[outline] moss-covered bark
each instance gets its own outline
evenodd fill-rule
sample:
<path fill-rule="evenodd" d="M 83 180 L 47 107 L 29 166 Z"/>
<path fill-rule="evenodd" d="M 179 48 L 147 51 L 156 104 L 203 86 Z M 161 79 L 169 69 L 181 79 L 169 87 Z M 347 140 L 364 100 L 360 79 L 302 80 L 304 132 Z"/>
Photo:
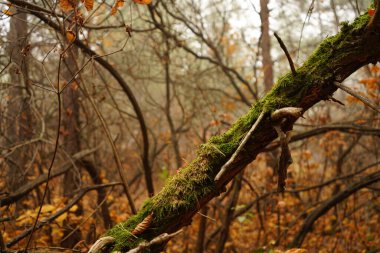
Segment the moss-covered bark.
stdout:
<path fill-rule="evenodd" d="M 268 117 L 260 123 L 257 129 L 235 161 L 233 168 L 222 176 L 221 180 L 215 183 L 214 178 L 222 166 L 230 157 L 238 147 L 239 143 L 263 110 L 269 113 L 279 108 L 290 106 L 301 107 L 305 110 L 322 100 L 326 100 L 336 89 L 334 81 L 342 81 L 352 73 L 365 64 L 376 62 L 380 59 L 380 38 L 379 31 L 365 29 L 370 17 L 366 14 L 359 17 L 351 24 L 345 23 L 342 27 L 341 32 L 324 40 L 319 47 L 297 71 L 296 77 L 289 73 L 280 78 L 274 88 L 262 99 L 257 103 L 225 133 L 211 138 L 207 143 L 200 146 L 196 157 L 190 164 L 169 180 L 163 189 L 156 195 L 145 202 L 138 214 L 110 229 L 106 234 L 115 238 L 115 244 L 107 251 L 124 251 L 134 247 L 142 241 L 151 239 L 165 232 L 173 232 L 191 223 L 192 216 L 206 203 L 211 199 L 219 195 L 226 184 L 261 152 L 263 148 L 277 137 Z M 153 212 L 153 220 L 148 229 L 137 236 L 130 233 L 145 217 Z M 159 249 L 151 249 L 152 253 Z"/>

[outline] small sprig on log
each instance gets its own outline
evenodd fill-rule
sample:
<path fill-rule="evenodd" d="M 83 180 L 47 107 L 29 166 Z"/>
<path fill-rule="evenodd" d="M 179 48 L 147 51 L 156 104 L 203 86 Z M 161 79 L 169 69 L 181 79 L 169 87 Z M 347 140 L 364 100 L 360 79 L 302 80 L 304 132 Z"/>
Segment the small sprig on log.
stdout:
<path fill-rule="evenodd" d="M 288 60 L 291 70 L 293 76 L 295 77 L 297 73 L 295 69 L 295 67 L 292 59 L 284 43 L 277 33 L 275 31 L 274 36 L 275 36 L 277 40 L 280 45 L 280 46 L 284 52 Z"/>
<path fill-rule="evenodd" d="M 265 113 L 266 112 L 262 111 L 257 119 L 243 139 L 236 150 L 231 157 L 222 167 L 216 176 L 214 180 L 217 181 L 219 181 L 225 172 L 228 171 L 229 167 L 232 165 L 236 158 L 243 148 L 257 127 L 264 117 Z"/>
<path fill-rule="evenodd" d="M 136 253 L 143 252 L 144 250 L 149 248 L 154 245 L 157 245 L 165 243 L 183 231 L 181 230 L 171 234 L 165 233 L 164 233 L 156 237 L 149 242 L 140 243 L 137 247 L 128 251 L 127 253 Z"/>

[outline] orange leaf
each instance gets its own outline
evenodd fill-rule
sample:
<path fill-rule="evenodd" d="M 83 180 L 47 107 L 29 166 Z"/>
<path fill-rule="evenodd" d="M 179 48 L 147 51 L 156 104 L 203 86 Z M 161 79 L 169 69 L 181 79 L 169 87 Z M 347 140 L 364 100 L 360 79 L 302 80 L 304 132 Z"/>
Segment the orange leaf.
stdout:
<path fill-rule="evenodd" d="M 375 12 L 375 9 L 368 9 L 368 12 L 369 16 L 373 16 Z"/>
<path fill-rule="evenodd" d="M 111 11 L 111 15 L 117 14 L 116 13 L 119 7 L 122 7 L 124 4 L 124 0 L 117 0 L 115 4 L 112 8 Z"/>
<path fill-rule="evenodd" d="M 84 4 L 86 9 L 88 10 L 86 11 L 91 11 L 93 8 L 94 4 L 94 0 L 84 0 Z"/>
<path fill-rule="evenodd" d="M 8 16 L 12 16 L 13 14 L 11 10 L 10 9 L 10 8 L 6 10 L 2 10 L 3 13 Z"/>
<path fill-rule="evenodd" d="M 60 0 L 60 7 L 62 10 L 62 11 L 66 12 L 70 11 L 74 9 L 73 3 L 69 0 Z"/>
<path fill-rule="evenodd" d="M 375 65 L 371 67 L 371 72 L 376 73 L 380 71 L 380 68 L 377 66 Z"/>
<path fill-rule="evenodd" d="M 75 40 L 76 36 L 74 32 L 70 30 L 66 31 L 66 38 L 67 38 L 69 42 L 73 42 Z"/>
<path fill-rule="evenodd" d="M 9 3 L 7 4 L 8 8 L 7 10 L 2 10 L 3 13 L 8 16 L 12 16 L 14 14 L 15 10 L 15 7 L 14 9 L 13 4 Z"/>
<path fill-rule="evenodd" d="M 134 0 L 132 1 L 138 4 L 147 5 L 151 3 L 153 1 L 151 0 Z"/>

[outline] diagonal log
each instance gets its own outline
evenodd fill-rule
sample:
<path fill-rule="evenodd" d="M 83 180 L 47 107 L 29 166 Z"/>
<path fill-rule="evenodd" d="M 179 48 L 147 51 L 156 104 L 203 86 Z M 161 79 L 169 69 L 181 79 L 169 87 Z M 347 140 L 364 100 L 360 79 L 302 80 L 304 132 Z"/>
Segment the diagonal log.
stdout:
<path fill-rule="evenodd" d="M 247 114 L 243 116 L 224 134 L 213 137 L 206 143 L 199 147 L 197 157 L 186 167 L 173 177 L 159 193 L 146 201 L 138 214 L 108 231 L 107 235 L 115 238 L 115 243 L 112 249 L 118 251 L 126 251 L 137 246 L 141 241 L 149 240 L 162 233 L 172 233 L 182 227 L 190 224 L 194 214 L 209 201 L 220 194 L 228 183 L 270 143 L 277 137 L 271 121 L 268 115 L 277 109 L 285 107 L 300 107 L 305 111 L 320 101 L 328 99 L 337 89 L 333 82 L 341 82 L 358 69 L 366 64 L 375 63 L 380 59 L 380 33 L 366 27 L 371 18 L 366 14 L 357 18 L 352 24 L 343 26 L 341 32 L 324 40 L 319 47 L 297 71 L 297 76 L 289 73 L 280 78 L 274 88 L 262 99 L 251 108 Z M 234 153 L 239 146 L 240 142 L 258 118 L 262 111 L 266 112 L 266 116 L 258 125 L 254 133 L 237 156 L 229 170 L 215 183 L 213 179 L 220 169 Z M 152 212 L 156 215 L 149 228 L 137 237 L 131 236 L 131 230 Z M 287 125 L 283 126 L 283 130 L 289 130 L 293 122 L 289 121 Z M 151 248 L 152 252 L 156 252 L 163 248 Z"/>

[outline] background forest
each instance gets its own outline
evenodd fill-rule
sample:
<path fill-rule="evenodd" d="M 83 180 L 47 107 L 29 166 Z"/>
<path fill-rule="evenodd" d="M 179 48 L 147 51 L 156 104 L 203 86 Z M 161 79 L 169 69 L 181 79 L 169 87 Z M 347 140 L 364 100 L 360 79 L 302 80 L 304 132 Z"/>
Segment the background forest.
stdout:
<path fill-rule="evenodd" d="M 148 6 L 146 0 L 89 0 L 31 1 L 11 0 L 1 1 L 0 30 L 0 251 L 22 249 L 76 252 L 86 252 L 93 243 L 112 226 L 126 220 L 141 207 L 146 198 L 153 195 L 196 156 L 197 147 L 213 136 L 224 132 L 274 85 L 276 79 L 289 71 L 289 63 L 273 32 L 277 33 L 284 43 L 296 66 L 300 66 L 326 37 L 336 34 L 349 21 L 366 12 L 371 2 L 360 0 L 239 0 L 223 1 L 181 0 L 155 0 Z M 367 176 L 378 176 L 380 169 L 379 113 L 362 104 L 358 99 L 338 90 L 330 100 L 323 101 L 309 110 L 295 123 L 290 145 L 293 163 L 288 169 L 287 187 L 283 194 L 277 194 L 277 164 L 280 153 L 278 140 L 272 143 L 227 188 L 226 192 L 212 200 L 195 215 L 190 225 L 168 243 L 166 252 L 281 252 L 289 246 L 305 249 L 309 252 L 380 252 L 380 184 L 360 185 Z M 343 83 L 380 108 L 380 67 L 372 64 L 361 68 Z M 349 197 L 341 198 L 341 192 L 349 192 Z M 320 211 L 322 207 L 328 207 L 328 213 Z M 34 225 L 37 215 L 40 222 Z"/>

